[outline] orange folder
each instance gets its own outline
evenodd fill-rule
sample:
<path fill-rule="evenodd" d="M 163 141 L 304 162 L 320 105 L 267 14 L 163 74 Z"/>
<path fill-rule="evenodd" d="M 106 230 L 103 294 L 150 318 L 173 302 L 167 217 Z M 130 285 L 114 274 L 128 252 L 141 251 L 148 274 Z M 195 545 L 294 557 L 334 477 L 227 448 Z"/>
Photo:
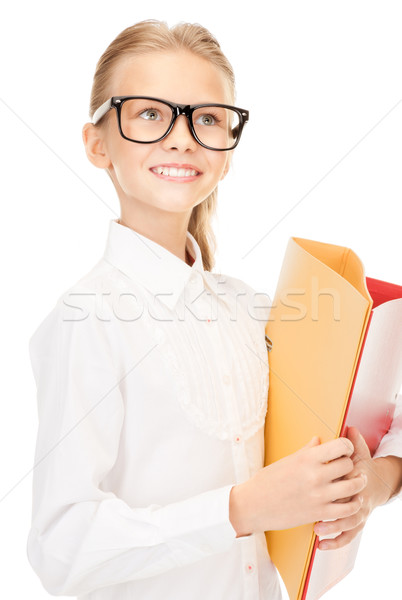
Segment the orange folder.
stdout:
<path fill-rule="evenodd" d="M 344 434 L 348 426 L 355 425 L 365 438 L 372 455 L 391 424 L 396 401 L 402 382 L 402 287 L 365 277 L 363 263 L 350 248 L 294 237 L 289 240 L 265 334 L 273 344 L 269 354 L 270 375 L 265 435 L 265 466 L 300 449 L 316 434 L 323 443 Z M 318 541 L 312 523 L 290 529 L 266 532 L 268 551 L 284 582 L 291 600 L 315 600 L 346 575 L 353 567 L 361 535 L 342 549 L 324 552 L 317 549 Z"/>

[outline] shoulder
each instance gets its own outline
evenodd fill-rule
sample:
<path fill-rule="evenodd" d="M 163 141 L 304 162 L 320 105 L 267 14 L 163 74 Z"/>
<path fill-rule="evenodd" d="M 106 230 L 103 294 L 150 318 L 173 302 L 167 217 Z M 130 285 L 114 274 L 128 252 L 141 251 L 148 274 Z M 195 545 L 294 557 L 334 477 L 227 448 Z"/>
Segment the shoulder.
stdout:
<path fill-rule="evenodd" d="M 105 324 L 110 311 L 109 304 L 105 299 L 110 297 L 119 286 L 118 271 L 105 261 L 101 259 L 88 271 L 67 288 L 56 298 L 52 308 L 39 323 L 29 339 L 29 347 L 31 353 L 39 348 L 50 350 L 50 347 L 61 343 L 61 340 L 74 335 L 77 338 L 81 336 L 103 336 L 106 332 Z"/>

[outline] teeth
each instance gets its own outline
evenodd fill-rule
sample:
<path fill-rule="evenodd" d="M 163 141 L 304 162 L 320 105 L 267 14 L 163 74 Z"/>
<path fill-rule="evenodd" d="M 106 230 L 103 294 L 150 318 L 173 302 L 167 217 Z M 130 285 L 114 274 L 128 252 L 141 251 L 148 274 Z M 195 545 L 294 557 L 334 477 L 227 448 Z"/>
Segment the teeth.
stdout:
<path fill-rule="evenodd" d="M 181 168 L 177 169 L 176 167 L 167 167 L 159 166 L 151 170 L 158 174 L 173 177 L 189 177 L 197 175 L 197 171 L 192 169 L 187 169 Z"/>

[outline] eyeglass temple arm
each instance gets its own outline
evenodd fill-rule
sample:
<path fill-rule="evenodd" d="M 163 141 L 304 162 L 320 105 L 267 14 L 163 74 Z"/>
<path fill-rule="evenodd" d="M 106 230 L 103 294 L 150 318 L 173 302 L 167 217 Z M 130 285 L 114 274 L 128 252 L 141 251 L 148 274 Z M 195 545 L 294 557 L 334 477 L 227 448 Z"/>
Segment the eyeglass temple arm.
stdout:
<path fill-rule="evenodd" d="M 112 104 L 112 98 L 110 98 L 101 105 L 95 112 L 92 118 L 92 124 L 96 124 L 108 111 L 111 108 Z"/>

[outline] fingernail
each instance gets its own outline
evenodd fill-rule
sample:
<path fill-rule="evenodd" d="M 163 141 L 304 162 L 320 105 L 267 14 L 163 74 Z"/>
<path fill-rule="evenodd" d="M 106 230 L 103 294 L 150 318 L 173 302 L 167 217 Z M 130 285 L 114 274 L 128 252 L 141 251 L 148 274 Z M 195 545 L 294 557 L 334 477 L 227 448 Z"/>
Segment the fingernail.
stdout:
<path fill-rule="evenodd" d="M 319 547 L 319 549 L 324 550 L 328 550 L 330 547 L 328 543 L 326 542 L 320 542 Z"/>

